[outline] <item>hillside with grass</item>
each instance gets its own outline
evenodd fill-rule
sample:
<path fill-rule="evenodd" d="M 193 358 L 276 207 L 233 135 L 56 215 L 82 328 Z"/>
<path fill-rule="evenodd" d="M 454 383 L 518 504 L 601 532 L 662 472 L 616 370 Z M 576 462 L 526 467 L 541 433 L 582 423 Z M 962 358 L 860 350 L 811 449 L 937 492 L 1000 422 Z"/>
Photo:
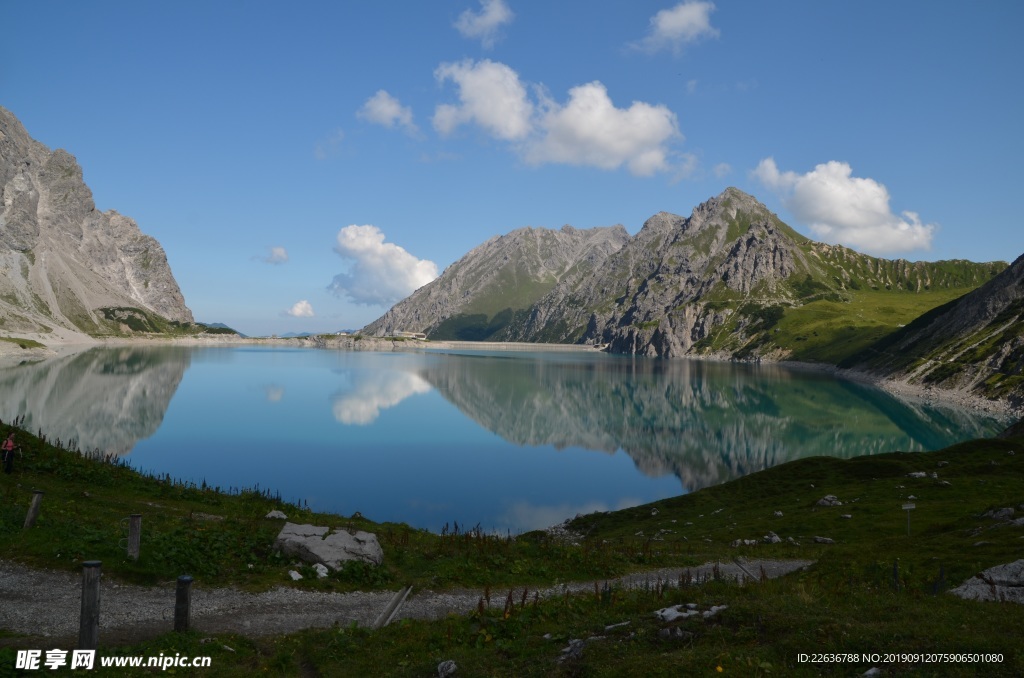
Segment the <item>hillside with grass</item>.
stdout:
<path fill-rule="evenodd" d="M 922 385 L 960 389 L 991 399 L 1005 399 L 1018 406 L 1024 403 L 1024 256 L 1020 256 L 1011 266 L 977 290 L 925 313 L 912 322 L 874 342 L 842 362 L 840 366 Z"/>
<path fill-rule="evenodd" d="M 16 428 L 24 452 L 11 476 L 0 476 L 0 553 L 20 563 L 77 574 L 85 560 L 102 560 L 105 581 L 164 586 L 186 571 L 205 589 L 230 585 L 254 592 L 280 587 L 319 592 L 394 590 L 412 584 L 414 597 L 455 588 L 478 592 L 479 609 L 435 620 L 402 619 L 380 630 L 353 624 L 261 637 L 203 632 L 200 617 L 188 633 L 161 632 L 123 646 L 113 628 L 101 626 L 100 656 L 167 655 L 212 656 L 214 668 L 207 675 L 435 675 L 442 660 L 456 661 L 461 675 L 530 676 L 678 675 L 681 666 L 696 674 L 767 676 L 859 675 L 874 665 L 891 674 L 1017 676 L 1024 673 L 1024 606 L 1009 602 L 963 600 L 948 592 L 984 569 L 1019 560 L 1024 527 L 1017 518 L 1024 509 L 1024 440 L 1018 436 L 968 442 L 932 452 L 893 452 L 844 460 L 821 457 L 802 459 L 696 492 L 621 511 L 580 516 L 555 530 L 498 536 L 473 527 L 447 526 L 440 535 L 360 516 L 317 514 L 261 489 L 212 488 L 142 475 L 119 461 L 81 455 L 72 442 L 49 441 Z M 380 568 L 352 565 L 321 579 L 272 548 L 282 521 L 263 517 L 272 509 L 284 510 L 292 521 L 376 532 L 385 551 Z M 702 563 L 751 564 L 756 558 L 813 561 L 806 569 L 778 579 L 760 579 L 755 565 L 751 582 L 740 586 L 711 570 L 709 577 L 686 576 Z M 128 560 L 119 546 L 124 516 L 142 513 L 144 529 L 139 560 Z M 0 671 L 9 671 L 16 648 L 52 646 L 52 642 L 0 629 Z M 605 585 L 621 574 L 670 567 L 681 573 L 669 581 L 654 575 L 638 586 Z M 665 621 L 654 611 L 687 603 L 716 614 Z M 538 596 L 539 589 L 571 581 L 589 582 L 583 592 Z M 857 659 L 825 663 L 800 662 L 800 654 L 856 653 Z M 45 492 L 35 526 L 22 528 L 34 489 Z M 920 656 L 933 653 L 981 654 L 986 660 L 935 662 Z M 906 655 L 896 659 L 862 659 L 873 653 Z M 296 567 L 307 576 L 296 583 L 287 573 Z M 904 503 L 915 504 L 909 523 Z M 829 494 L 840 504 L 821 504 Z"/>

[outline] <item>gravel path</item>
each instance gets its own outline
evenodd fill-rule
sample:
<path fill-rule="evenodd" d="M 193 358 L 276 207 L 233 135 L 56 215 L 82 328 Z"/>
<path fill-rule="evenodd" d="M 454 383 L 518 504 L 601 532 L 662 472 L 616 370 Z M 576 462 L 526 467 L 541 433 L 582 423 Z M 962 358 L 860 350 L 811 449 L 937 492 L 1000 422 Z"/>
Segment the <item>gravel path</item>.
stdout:
<path fill-rule="evenodd" d="M 230 588 L 204 588 L 195 583 L 192 593 L 192 628 L 208 633 L 233 633 L 252 637 L 293 632 L 305 628 L 352 624 L 370 626 L 388 604 L 396 592 L 327 593 L 280 587 L 261 593 L 249 593 Z M 81 601 L 81 575 L 35 568 L 0 560 L 0 629 L 53 641 L 76 642 Z M 173 628 L 175 582 L 155 587 L 144 587 L 101 580 L 101 638 L 110 643 L 132 642 L 163 633 Z M 437 619 L 452 613 L 465 614 L 475 610 L 483 593 L 479 590 L 456 590 L 441 592 L 418 590 L 410 595 L 394 618 Z M 772 579 L 810 565 L 812 560 L 745 560 L 717 564 L 719 576 L 740 581 L 758 581 L 762 575 Z M 694 568 L 671 568 L 646 572 L 607 581 L 622 588 L 654 586 L 660 581 L 674 586 L 687 572 L 694 582 L 713 577 L 716 564 L 710 563 Z M 594 582 L 580 582 L 540 589 L 541 597 L 593 590 Z M 491 607 L 503 607 L 507 591 L 492 590 Z M 0 645 L 10 645 L 15 639 L 5 639 Z M 23 645 L 28 639 L 20 638 L 18 644 Z M 521 597 L 521 587 L 514 594 Z"/>

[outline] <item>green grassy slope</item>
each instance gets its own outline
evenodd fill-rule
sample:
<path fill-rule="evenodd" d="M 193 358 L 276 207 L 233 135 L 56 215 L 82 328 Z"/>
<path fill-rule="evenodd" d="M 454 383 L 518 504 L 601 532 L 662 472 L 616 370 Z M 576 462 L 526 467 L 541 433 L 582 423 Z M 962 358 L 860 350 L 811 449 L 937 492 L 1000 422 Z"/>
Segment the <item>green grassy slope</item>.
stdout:
<path fill-rule="evenodd" d="M 561 543 L 538 531 L 510 541 L 470 531 L 433 536 L 396 525 L 375 525 L 366 520 L 312 514 L 253 493 L 232 496 L 141 477 L 127 469 L 78 458 L 23 435 L 30 448 L 15 477 L 4 477 L 0 547 L 6 556 L 39 565 L 75 569 L 82 558 L 102 558 L 106 575 L 138 581 L 161 580 L 193 566 L 203 587 L 233 583 L 257 590 L 275 584 L 334 590 L 465 585 L 507 603 L 501 608 L 433 622 L 400 622 L 379 631 L 344 626 L 256 640 L 222 635 L 209 644 L 204 633 L 168 634 L 139 645 L 119 648 L 101 646 L 101 654 L 211 655 L 214 667 L 201 675 L 434 675 L 441 660 L 456 660 L 460 675 L 528 676 L 785 675 L 859 675 L 873 665 L 898 675 L 1013 676 L 1024 674 L 1024 641 L 1012 630 L 1024 627 L 1024 606 L 1009 603 L 962 601 L 946 591 L 983 569 L 1020 558 L 1024 527 L 985 516 L 988 510 L 1009 507 L 1024 512 L 1024 438 L 973 441 L 930 453 L 894 453 L 844 460 L 819 457 L 797 461 L 715 487 L 623 511 L 581 516 L 567 526 L 583 535 L 577 545 Z M 279 523 L 259 518 L 270 507 L 283 508 L 298 520 L 371 529 L 382 536 L 386 563 L 381 571 L 361 570 L 290 584 L 268 544 Z M 807 571 L 744 588 L 716 579 L 700 586 L 595 589 L 593 594 L 534 601 L 536 584 L 605 577 L 625 570 L 729 560 L 739 557 L 814 559 Z M 144 511 L 143 558 L 132 566 L 115 552 L 121 516 Z M 964 663 L 925 662 L 922 658 L 864 660 L 862 653 L 992 653 L 999 661 Z M 652 611 L 679 603 L 728 606 L 712 618 L 661 623 Z M 48 490 L 37 528 L 21 530 L 30 485 Z M 854 661 L 811 664 L 798 661 L 800 653 L 857 653 Z M 24 643 L 10 633 L 0 635 L 0 671 Z M 572 638 L 590 640 L 578 657 L 561 661 L 562 650 Z M 837 495 L 843 506 L 817 506 L 825 494 Z M 910 533 L 902 503 L 914 501 Z M 761 542 L 770 530 L 784 540 L 776 545 Z M 678 628 L 684 639 L 668 640 L 660 634 Z M 735 539 L 759 540 L 757 546 L 730 546 Z M 935 472 L 939 477 L 910 478 L 917 471 Z M 815 543 L 814 536 L 830 537 L 834 544 Z"/>

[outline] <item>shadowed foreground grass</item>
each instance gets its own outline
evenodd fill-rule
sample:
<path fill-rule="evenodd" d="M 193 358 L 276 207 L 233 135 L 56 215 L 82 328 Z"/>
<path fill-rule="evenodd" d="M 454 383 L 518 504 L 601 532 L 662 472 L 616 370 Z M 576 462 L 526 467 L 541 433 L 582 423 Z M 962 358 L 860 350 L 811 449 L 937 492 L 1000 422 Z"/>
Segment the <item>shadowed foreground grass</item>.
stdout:
<path fill-rule="evenodd" d="M 82 560 L 103 559 L 104 575 L 141 583 L 165 581 L 187 571 L 205 586 L 234 585 L 255 590 L 281 585 L 330 590 L 473 587 L 507 600 L 504 608 L 431 622 L 400 621 L 378 632 L 351 626 L 260 639 L 171 633 L 133 647 L 101 647 L 100 655 L 210 655 L 212 669 L 169 669 L 179 675 L 433 676 L 441 660 L 455 660 L 459 676 L 857 675 L 876 665 L 891 675 L 1024 675 L 1024 607 L 1008 603 L 963 601 L 945 592 L 979 571 L 1024 556 L 1024 528 L 983 516 L 990 509 L 1012 507 L 1024 514 L 1024 440 L 980 440 L 929 453 L 895 453 L 844 460 L 817 457 L 793 462 L 715 487 L 631 509 L 579 517 L 568 526 L 582 535 L 577 545 L 560 543 L 540 532 L 504 538 L 453 524 L 440 536 L 401 525 L 313 513 L 257 491 L 221 491 L 144 476 L 123 465 L 85 458 L 22 432 L 25 455 L 14 475 L 0 478 L 0 554 L 25 563 L 77 571 Z M 735 556 L 816 559 L 811 569 L 780 579 L 742 587 L 719 580 L 697 587 L 615 590 L 537 601 L 522 588 L 570 580 L 599 579 L 632 570 L 731 559 Z M 310 577 L 292 585 L 286 571 L 294 566 L 271 548 L 281 522 L 262 518 L 273 507 L 288 513 L 291 521 L 356 527 L 378 533 L 386 554 L 383 568 L 356 567 L 319 581 Z M 917 658 L 864 661 L 864 653 L 976 653 L 1002 655 L 999 663 L 936 663 Z M 652 611 L 679 603 L 729 606 L 711 618 L 662 623 Z M 123 516 L 143 513 L 142 557 L 133 564 L 118 549 Z M 36 528 L 21 530 L 33 488 L 47 492 Z M 858 654 L 853 662 L 800 663 L 800 653 Z M 0 637 L 0 675 L 12 664 L 17 637 Z M 570 639 L 589 639 L 578 656 L 560 661 Z M 819 507 L 818 500 L 830 493 L 843 505 Z M 915 503 L 908 535 L 904 502 Z M 677 627 L 683 637 L 666 640 L 661 633 Z M 781 544 L 762 543 L 769 531 L 780 536 Z M 757 540 L 757 545 L 732 547 L 736 539 Z M 835 544 L 815 543 L 815 536 L 829 537 Z M 133 675 L 121 667 L 108 675 Z"/>

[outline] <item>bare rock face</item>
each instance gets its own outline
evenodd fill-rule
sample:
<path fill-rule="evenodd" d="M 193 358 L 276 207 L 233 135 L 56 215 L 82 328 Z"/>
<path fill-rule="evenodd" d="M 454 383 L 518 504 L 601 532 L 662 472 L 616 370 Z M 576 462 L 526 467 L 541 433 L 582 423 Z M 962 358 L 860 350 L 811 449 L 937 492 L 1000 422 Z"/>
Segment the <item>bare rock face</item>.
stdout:
<path fill-rule="evenodd" d="M 157 240 L 143 234 L 133 220 L 114 211 L 97 212 L 90 189 L 84 183 L 81 168 L 73 156 L 63 150 L 52 151 L 32 138 L 13 114 L 0 106 L 0 273 L 0 330 L 48 333 L 54 326 L 96 335 L 110 322 L 100 308 L 139 308 L 170 320 L 190 323 L 194 321 L 169 267 L 165 253 Z"/>
<path fill-rule="evenodd" d="M 275 546 L 285 554 L 297 557 L 307 562 L 323 564 L 334 570 L 339 570 L 346 561 L 355 560 L 377 565 L 383 561 L 383 552 L 375 535 L 362 531 L 351 533 L 343 529 L 331 531 L 329 527 L 304 524 L 300 525 L 286 522 L 275 540 Z"/>
<path fill-rule="evenodd" d="M 1024 559 L 993 567 L 986 570 L 967 580 L 960 586 L 950 591 L 955 595 L 968 600 L 994 601 L 1024 603 Z"/>
<path fill-rule="evenodd" d="M 508 332 L 508 339 L 524 341 L 585 342 L 607 344 L 612 352 L 668 357 L 692 353 L 693 345 L 723 323 L 733 310 L 707 305 L 708 295 L 747 297 L 755 290 L 780 299 L 787 295 L 781 284 L 797 271 L 807 270 L 806 255 L 797 245 L 801 238 L 754 198 L 736 189 L 732 188 L 696 207 L 689 219 L 662 211 L 647 220 L 640 231 L 598 268 L 564 280 L 534 306 L 528 319 Z"/>

